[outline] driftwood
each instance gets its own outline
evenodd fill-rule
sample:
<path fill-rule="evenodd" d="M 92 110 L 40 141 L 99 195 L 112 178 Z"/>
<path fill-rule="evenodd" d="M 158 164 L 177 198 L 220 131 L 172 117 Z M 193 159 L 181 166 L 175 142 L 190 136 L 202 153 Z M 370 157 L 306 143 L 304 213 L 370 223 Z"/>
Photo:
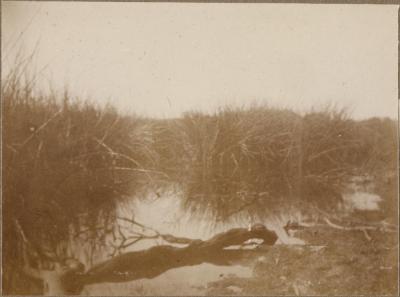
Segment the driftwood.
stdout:
<path fill-rule="evenodd" d="M 88 284 L 106 282 L 122 282 L 145 278 L 153 278 L 170 269 L 179 267 L 197 265 L 203 263 L 209 263 L 217 265 L 228 265 L 233 261 L 241 254 L 233 250 L 225 250 L 224 248 L 235 245 L 240 245 L 249 239 L 255 238 L 264 240 L 263 244 L 269 245 L 273 245 L 278 238 L 275 232 L 269 230 L 262 225 L 258 225 L 250 230 L 243 228 L 235 228 L 225 232 L 216 235 L 210 239 L 205 241 L 199 240 L 194 240 L 187 246 L 182 248 L 165 245 L 156 246 L 146 250 L 141 251 L 129 252 L 112 258 L 91 268 L 83 277 L 84 284 Z"/>
<path fill-rule="evenodd" d="M 340 230 L 347 231 L 358 231 L 362 232 L 365 237 L 370 242 L 372 239 L 369 232 L 372 231 L 376 231 L 393 233 L 397 233 L 396 226 L 385 222 L 372 223 L 368 222 L 357 222 L 358 225 L 346 226 L 340 225 L 331 221 L 327 216 L 325 212 L 324 214 L 326 215 L 322 220 L 327 224 L 317 224 L 315 223 L 311 224 L 303 223 L 288 221 L 284 227 L 285 232 L 287 233 L 291 230 L 298 230 L 305 229 L 311 227 L 328 227 Z M 340 218 L 335 218 L 336 220 L 340 220 Z"/>
<path fill-rule="evenodd" d="M 73 262 L 67 263 L 63 263 L 54 270 L 50 272 L 37 270 L 26 267 L 26 272 L 33 277 L 43 280 L 47 289 L 45 293 L 49 295 L 62 295 L 79 294 L 86 285 L 105 282 L 125 282 L 145 278 L 153 278 L 171 269 L 180 267 L 196 265 L 204 263 L 210 263 L 216 265 L 228 265 L 241 260 L 241 258 L 250 254 L 254 254 L 254 251 L 234 250 L 225 249 L 226 247 L 244 244 L 248 239 L 262 239 L 264 245 L 273 245 L 278 238 L 275 232 L 268 230 L 264 225 L 258 224 L 249 229 L 245 228 L 235 228 L 226 232 L 220 233 L 208 240 L 195 240 L 178 238 L 171 235 L 161 235 L 168 242 L 184 242 L 189 244 L 185 247 L 177 247 L 169 245 L 162 245 L 139 251 L 129 252 L 119 255 L 96 265 L 83 274 L 82 266 L 70 265 Z"/>

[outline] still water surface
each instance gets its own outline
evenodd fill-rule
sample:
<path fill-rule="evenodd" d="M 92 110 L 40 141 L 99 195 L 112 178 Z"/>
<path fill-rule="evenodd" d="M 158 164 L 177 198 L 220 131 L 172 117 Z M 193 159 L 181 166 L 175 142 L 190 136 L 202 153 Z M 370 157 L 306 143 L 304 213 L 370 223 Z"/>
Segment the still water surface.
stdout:
<path fill-rule="evenodd" d="M 86 288 L 84 294 L 93 295 L 204 295 L 206 291 L 208 283 L 226 277 L 238 276 L 241 277 L 251 277 L 254 263 L 248 263 L 248 266 L 233 265 L 231 266 L 217 266 L 212 264 L 204 263 L 199 265 L 183 267 L 169 270 L 155 278 L 137 280 L 125 283 L 108 283 L 91 285 Z M 243 227 L 243 222 L 239 219 L 238 221 L 216 227 L 210 224 L 210 220 L 196 219 L 181 208 L 179 198 L 176 194 L 168 194 L 160 198 L 151 197 L 145 201 L 136 199 L 134 203 L 122 205 L 120 209 L 121 216 L 130 217 L 134 214 L 137 221 L 142 223 L 155 229 L 162 233 L 167 233 L 182 237 L 207 239 L 215 234 L 229 229 L 235 227 Z M 146 240 L 134 245 L 130 250 L 137 250 L 146 249 L 152 246 L 165 243 L 160 240 Z"/>
<path fill-rule="evenodd" d="M 152 279 L 144 279 L 123 283 L 107 283 L 88 286 L 83 293 L 90 295 L 205 295 L 207 288 L 207 284 L 225 277 L 252 277 L 256 259 L 243 266 L 238 265 L 226 266 L 218 266 L 206 263 L 194 266 L 183 267 L 172 269 Z M 127 204 L 121 205 L 119 211 L 122 217 L 132 217 L 133 213 L 137 221 L 149 226 L 162 233 L 176 236 L 201 239 L 205 240 L 220 232 L 237 227 L 241 227 L 257 223 L 249 217 L 237 217 L 232 222 L 214 226 L 211 219 L 195 217 L 191 214 L 183 210 L 180 204 L 179 193 L 174 193 L 167 193 L 159 198 L 155 195 L 146 199 L 135 199 Z M 354 209 L 375 210 L 379 208 L 380 197 L 364 189 L 357 189 L 344 195 L 344 203 L 350 211 Z M 261 222 L 276 232 L 279 238 L 277 244 L 305 244 L 302 240 L 292 237 L 288 237 L 282 228 L 284 221 L 275 218 Z M 146 249 L 155 245 L 166 244 L 160 240 L 146 240 L 136 244 L 129 250 L 137 250 Z"/>

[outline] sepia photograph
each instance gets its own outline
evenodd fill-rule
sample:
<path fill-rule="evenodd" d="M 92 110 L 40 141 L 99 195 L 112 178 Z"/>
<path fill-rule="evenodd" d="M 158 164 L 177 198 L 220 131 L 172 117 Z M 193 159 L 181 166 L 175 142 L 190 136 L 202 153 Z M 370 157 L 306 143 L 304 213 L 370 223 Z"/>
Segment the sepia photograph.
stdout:
<path fill-rule="evenodd" d="M 1 295 L 172 296 L 399 296 L 399 192 L 398 75 L 399 5 L 282 3 L 238 3 L 27 1 L 1 1 Z"/>

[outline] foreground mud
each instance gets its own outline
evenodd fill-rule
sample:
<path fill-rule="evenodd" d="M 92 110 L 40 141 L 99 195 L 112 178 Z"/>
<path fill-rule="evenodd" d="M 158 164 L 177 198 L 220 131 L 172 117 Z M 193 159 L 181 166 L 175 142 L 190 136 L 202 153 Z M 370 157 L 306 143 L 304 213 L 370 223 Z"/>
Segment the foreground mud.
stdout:
<path fill-rule="evenodd" d="M 208 284 L 205 294 L 210 295 L 398 295 L 398 289 L 398 233 L 370 232 L 370 241 L 361 231 L 345 231 L 332 229 L 328 227 L 314 227 L 297 233 L 296 236 L 306 241 L 308 245 L 302 246 L 278 245 L 268 247 L 268 251 L 256 260 L 253 266 L 253 277 L 238 277 L 234 275 L 223 276 L 218 280 Z"/>

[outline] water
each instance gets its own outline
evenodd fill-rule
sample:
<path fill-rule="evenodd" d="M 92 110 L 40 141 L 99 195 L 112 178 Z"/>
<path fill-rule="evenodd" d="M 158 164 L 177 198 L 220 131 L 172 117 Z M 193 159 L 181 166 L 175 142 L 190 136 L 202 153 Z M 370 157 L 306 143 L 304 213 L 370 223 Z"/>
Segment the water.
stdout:
<path fill-rule="evenodd" d="M 92 295 L 193 295 L 205 295 L 207 291 L 207 284 L 225 277 L 252 277 L 256 258 L 254 262 L 250 261 L 244 266 L 237 265 L 227 266 L 218 266 L 206 263 L 194 266 L 190 266 L 171 269 L 152 279 L 142 279 L 124 283 L 113 283 L 97 284 L 86 287 L 83 294 Z M 182 209 L 180 204 L 179 193 L 171 191 L 160 196 L 151 194 L 144 199 L 137 199 L 120 206 L 119 210 L 120 216 L 129 218 L 134 215 L 135 220 L 164 234 L 171 234 L 175 236 L 206 240 L 216 234 L 232 228 L 245 226 L 256 223 L 239 217 L 231 222 L 216 226 L 211 224 L 212 220 L 205 218 L 193 218 L 193 215 Z M 371 185 L 358 187 L 359 181 L 352 186 L 351 191 L 344 194 L 344 203 L 348 210 L 378 210 L 381 199 L 378 195 L 371 193 Z M 283 218 L 272 218 L 263 222 L 268 228 L 275 231 L 279 238 L 277 244 L 306 244 L 303 240 L 293 237 L 289 237 L 282 227 L 289 217 Z M 168 244 L 159 239 L 154 239 L 139 242 L 127 250 L 143 250 L 155 245 Z M 301 214 L 293 220 L 301 221 Z"/>
<path fill-rule="evenodd" d="M 349 211 L 354 210 L 370 211 L 379 210 L 380 207 L 379 204 L 382 200 L 380 196 L 372 193 L 361 191 L 360 192 L 348 193 L 343 195 L 344 205 L 345 209 Z"/>
<path fill-rule="evenodd" d="M 94 295 L 205 295 L 208 283 L 228 276 L 247 277 L 251 277 L 254 263 L 248 263 L 248 266 L 235 265 L 229 266 L 220 266 L 204 263 L 199 265 L 183 267 L 171 269 L 160 275 L 152 279 L 142 279 L 124 283 L 114 283 L 96 284 L 86 287 L 83 294 Z M 179 193 L 167 193 L 160 198 L 149 196 L 147 200 L 132 199 L 135 201 L 121 206 L 119 210 L 121 216 L 130 218 L 134 214 L 135 220 L 145 225 L 153 228 L 161 233 L 182 237 L 201 239 L 205 240 L 220 232 L 236 227 L 243 227 L 243 223 L 239 222 L 227 224 L 215 227 L 209 220 L 194 219 L 191 215 L 183 210 L 180 205 Z M 129 248 L 128 251 L 147 249 L 152 246 L 166 243 L 159 239 L 141 241 Z"/>
<path fill-rule="evenodd" d="M 345 192 L 343 195 L 343 206 L 345 211 L 350 212 L 355 210 L 364 211 L 376 211 L 380 209 L 380 202 L 382 202 L 382 198 L 378 195 L 374 193 L 375 189 L 375 184 L 372 177 L 366 176 L 357 176 L 352 178 L 351 182 L 349 183 Z"/>
<path fill-rule="evenodd" d="M 222 278 L 226 276 L 233 276 L 248 277 L 252 276 L 252 268 L 237 265 L 233 266 L 217 266 L 210 264 L 202 264 L 196 266 L 176 268 L 170 270 L 153 279 L 143 279 L 125 283 L 109 284 L 98 284 L 90 286 L 85 290 L 91 295 L 166 295 L 205 295 L 208 283 Z"/>

